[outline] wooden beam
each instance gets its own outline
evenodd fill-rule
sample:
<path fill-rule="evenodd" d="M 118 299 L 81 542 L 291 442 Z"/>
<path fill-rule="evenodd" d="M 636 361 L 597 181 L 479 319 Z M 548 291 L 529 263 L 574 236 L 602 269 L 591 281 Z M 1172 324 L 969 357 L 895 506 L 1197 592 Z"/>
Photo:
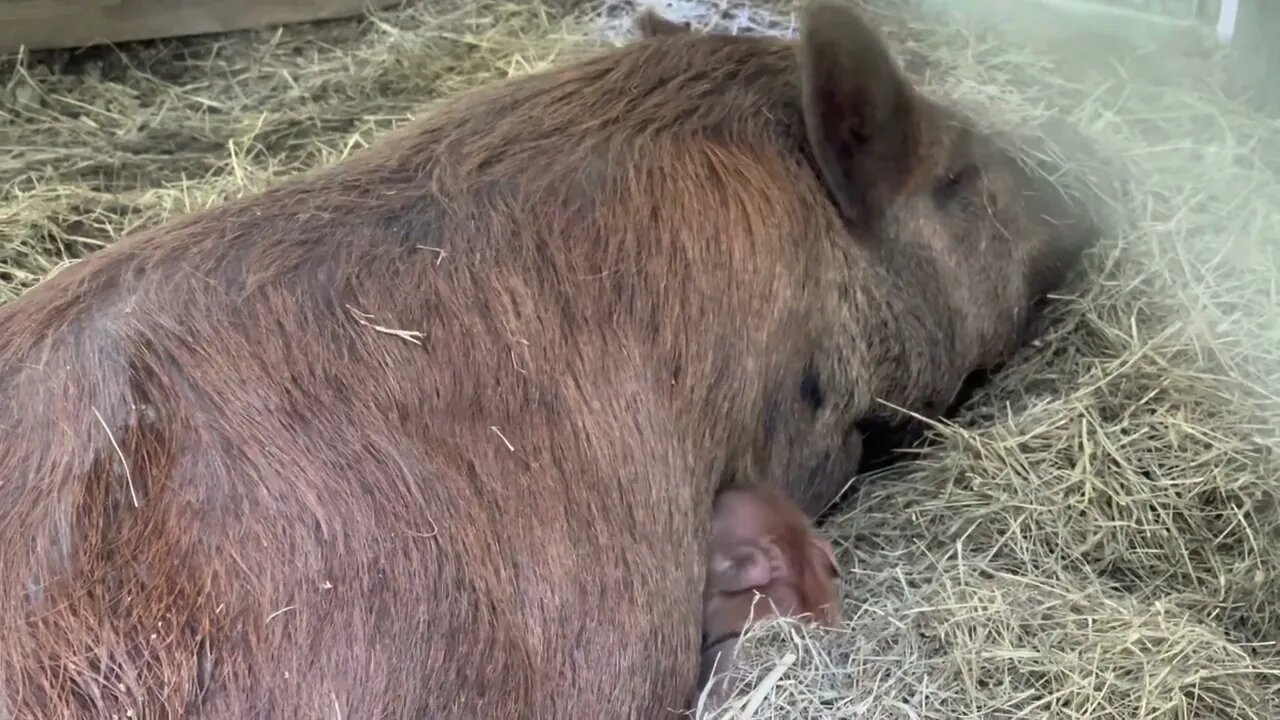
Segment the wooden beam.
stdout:
<path fill-rule="evenodd" d="M 1195 13 L 1199 11 L 1197 6 L 1190 6 L 1192 13 L 1185 16 L 1177 16 L 1122 7 L 1107 5 L 1096 0 L 1031 0 L 1041 5 L 1063 11 L 1092 17 L 1164 26 L 1183 27 L 1196 24 Z"/>
<path fill-rule="evenodd" d="M 1229 43 L 1227 52 L 1229 72 L 1226 81 L 1226 89 L 1228 93 L 1251 102 L 1260 108 L 1273 114 L 1280 114 L 1280 41 L 1280 0 L 1239 0 L 1230 33 L 1226 33 Z"/>
<path fill-rule="evenodd" d="M 279 25 L 356 16 L 367 10 L 395 5 L 401 0 L 0 0 L 0 53 L 13 53 L 24 47 L 28 50 L 86 46 L 107 43 L 253 29 Z"/>

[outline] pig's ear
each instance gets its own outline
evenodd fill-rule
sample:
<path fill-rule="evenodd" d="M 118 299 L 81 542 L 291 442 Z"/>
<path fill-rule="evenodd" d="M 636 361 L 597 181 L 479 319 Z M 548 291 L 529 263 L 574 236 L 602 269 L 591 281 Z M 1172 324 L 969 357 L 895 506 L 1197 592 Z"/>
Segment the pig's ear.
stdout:
<path fill-rule="evenodd" d="M 646 39 L 661 36 L 685 34 L 691 32 L 690 24 L 673 21 L 663 16 L 652 7 L 648 7 L 637 14 L 634 20 L 634 28 L 641 38 Z"/>
<path fill-rule="evenodd" d="M 845 0 L 813 0 L 801 11 L 799 49 L 803 111 L 807 135 L 823 181 L 849 221 L 866 229 L 874 228 L 889 203 L 907 178 L 910 170 L 918 113 L 915 93 L 895 63 L 884 41 Z"/>

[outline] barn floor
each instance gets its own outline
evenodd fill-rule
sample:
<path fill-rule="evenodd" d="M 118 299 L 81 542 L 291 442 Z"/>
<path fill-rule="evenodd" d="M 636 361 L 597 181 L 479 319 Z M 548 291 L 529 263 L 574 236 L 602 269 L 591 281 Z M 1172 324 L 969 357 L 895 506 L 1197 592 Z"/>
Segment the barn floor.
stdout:
<path fill-rule="evenodd" d="M 1061 308 L 1052 335 L 1009 367 L 918 455 L 867 482 L 827 528 L 845 567 L 847 632 L 818 633 L 784 621 L 754 634 L 739 702 L 758 692 L 754 718 L 1280 718 L 1280 322 L 1280 179 L 1259 159 L 1277 154 L 1280 124 L 1222 100 L 1213 88 L 1219 62 L 1194 42 L 1166 55 L 1087 35 L 1052 37 L 1011 28 L 989 35 L 872 0 L 908 67 L 931 91 L 953 98 L 997 126 L 1029 134 L 1037 151 L 1067 159 L 1069 181 L 1118 222 Z M 58 265 L 138 227 L 266 186 L 279 177 L 344 156 L 435 99 L 493 78 L 535 70 L 616 34 L 630 8 L 615 3 L 570 17 L 532 3 L 443 1 L 430 16 L 416 5 L 367 20 L 207 38 L 132 44 L 118 51 L 54 52 L 0 64 L 0 301 L 10 299 Z M 741 31 L 790 32 L 789 17 L 725 0 L 670 5 L 672 14 Z"/>

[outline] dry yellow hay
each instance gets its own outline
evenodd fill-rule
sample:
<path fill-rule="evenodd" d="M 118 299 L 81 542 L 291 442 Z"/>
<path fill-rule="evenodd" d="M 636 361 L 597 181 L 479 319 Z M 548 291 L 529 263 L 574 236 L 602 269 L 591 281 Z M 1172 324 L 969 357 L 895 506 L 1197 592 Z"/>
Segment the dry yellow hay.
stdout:
<path fill-rule="evenodd" d="M 869 480 L 827 528 L 846 567 L 847 630 L 822 634 L 790 621 L 773 622 L 751 635 L 737 703 L 743 706 L 756 689 L 754 718 L 1271 718 L 1280 716 L 1280 461 L 1280 356 L 1280 182 L 1265 160 L 1279 149 L 1280 124 L 1222 100 L 1212 86 L 1221 65 L 1212 57 L 1152 54 L 1087 39 L 980 33 L 881 1 L 876 14 L 929 90 L 959 101 L 986 120 L 1030 135 L 1036 152 L 1053 153 L 1119 222 L 1059 310 L 1053 334 L 1006 369 L 915 457 Z M 57 265 L 141 225 L 262 187 L 272 180 L 349 153 L 435 98 L 493 78 L 540 68 L 617 31 L 626 7 L 568 20 L 540 4 L 485 1 L 387 12 L 373 20 L 148 44 L 79 56 L 62 53 L 4 64 L 0 104 L 0 300 L 11 298 Z M 788 32 L 789 15 L 736 3 L 672 6 L 687 19 L 749 31 Z M 791 653 L 796 660 L 762 688 L 760 682 Z M 51 73 L 46 63 L 69 59 L 69 72 Z"/>

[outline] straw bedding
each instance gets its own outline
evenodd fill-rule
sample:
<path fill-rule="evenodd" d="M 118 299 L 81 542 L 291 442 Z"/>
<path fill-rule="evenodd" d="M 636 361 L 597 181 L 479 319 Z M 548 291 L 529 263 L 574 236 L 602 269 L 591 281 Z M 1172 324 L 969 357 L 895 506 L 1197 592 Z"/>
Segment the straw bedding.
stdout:
<path fill-rule="evenodd" d="M 1280 183 L 1265 158 L 1276 154 L 1280 123 L 1222 99 L 1214 88 L 1223 64 L 1200 46 L 1150 52 L 1117 41 L 979 30 L 883 0 L 870 9 L 926 90 L 961 104 L 987 123 L 1024 134 L 1032 152 L 1053 154 L 1068 168 L 1062 177 L 1114 220 L 1111 233 L 1057 307 L 1049 337 L 1027 350 L 905 460 L 868 478 L 822 531 L 833 539 L 845 567 L 846 629 L 823 633 L 791 621 L 771 622 L 749 636 L 739 692 L 724 718 L 746 707 L 755 718 L 1271 718 L 1280 716 L 1280 439 L 1280 302 Z M 345 156 L 438 99 L 493 78 L 528 72 L 621 36 L 632 8 L 618 0 L 591 6 L 447 2 L 413 5 L 365 19 L 223 36 L 130 44 L 118 50 L 41 53 L 0 63 L 0 302 L 12 298 L 59 265 L 139 227 L 264 187 L 280 177 Z M 738 32 L 792 33 L 790 6 L 691 0 L 667 5 L 669 15 Z"/>

